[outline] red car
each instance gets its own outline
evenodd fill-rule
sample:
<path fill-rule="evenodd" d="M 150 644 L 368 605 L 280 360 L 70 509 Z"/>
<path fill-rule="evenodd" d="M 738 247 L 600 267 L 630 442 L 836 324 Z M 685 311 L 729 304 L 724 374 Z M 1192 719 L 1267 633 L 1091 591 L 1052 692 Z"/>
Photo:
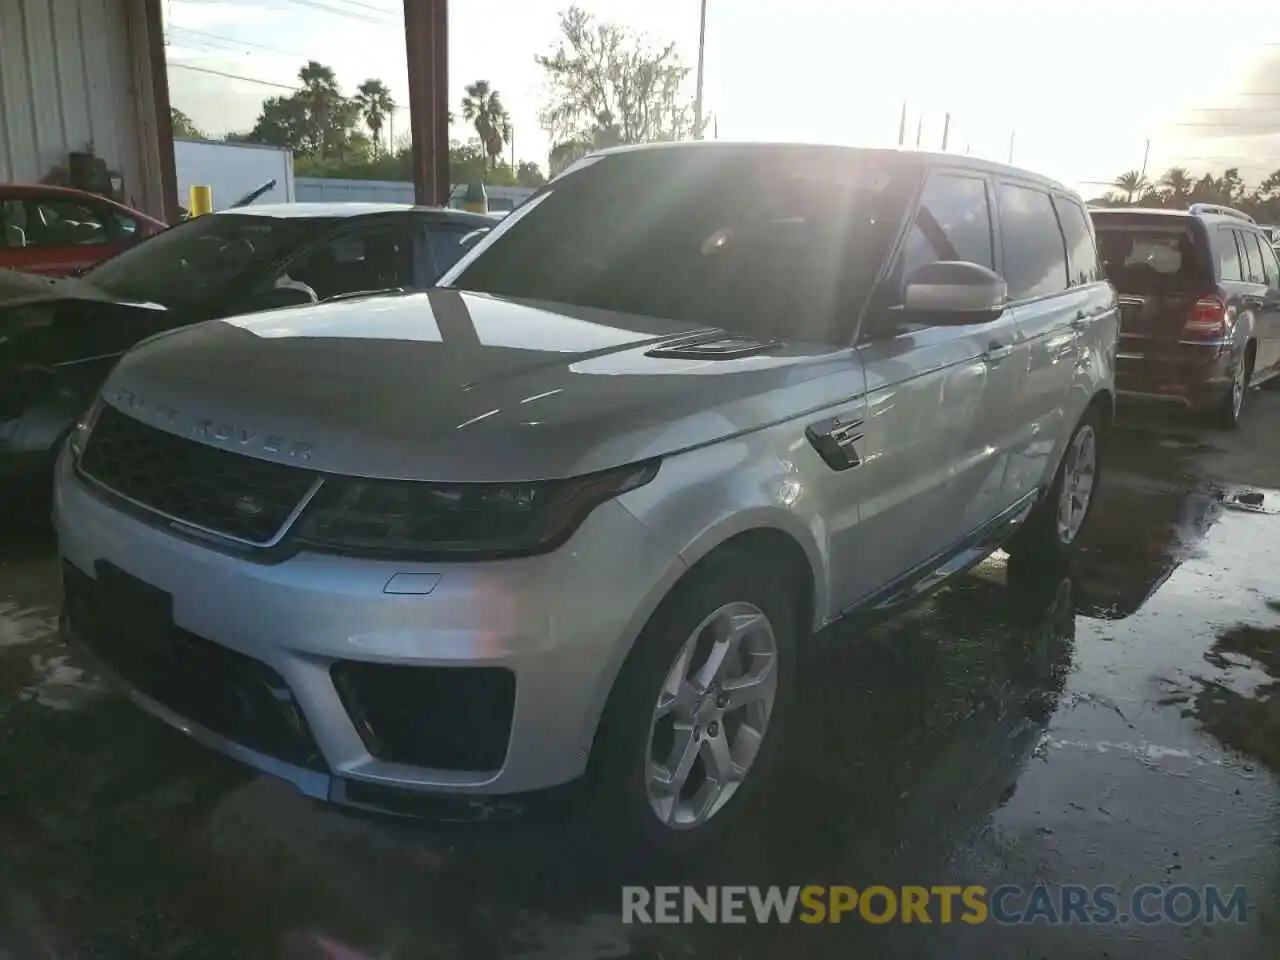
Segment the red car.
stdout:
<path fill-rule="evenodd" d="M 165 229 L 166 224 L 147 215 L 97 195 L 63 187 L 0 183 L 0 267 L 48 275 L 67 275 L 92 265 L 144 238 Z"/>

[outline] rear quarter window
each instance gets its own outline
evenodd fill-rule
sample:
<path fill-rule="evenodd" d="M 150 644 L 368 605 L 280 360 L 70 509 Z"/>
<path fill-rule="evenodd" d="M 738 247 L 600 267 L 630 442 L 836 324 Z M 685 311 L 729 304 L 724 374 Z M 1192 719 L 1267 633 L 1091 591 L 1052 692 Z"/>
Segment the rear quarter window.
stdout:
<path fill-rule="evenodd" d="M 1055 195 L 1054 204 L 1057 209 L 1067 248 L 1070 281 L 1073 286 L 1086 285 L 1101 280 L 1102 272 L 1092 229 L 1082 207 L 1072 199 Z"/>
<path fill-rule="evenodd" d="M 1218 262 L 1220 276 L 1223 280 L 1240 281 L 1244 279 L 1240 253 L 1235 236 L 1235 231 L 1225 227 L 1219 227 L 1214 244 Z"/>

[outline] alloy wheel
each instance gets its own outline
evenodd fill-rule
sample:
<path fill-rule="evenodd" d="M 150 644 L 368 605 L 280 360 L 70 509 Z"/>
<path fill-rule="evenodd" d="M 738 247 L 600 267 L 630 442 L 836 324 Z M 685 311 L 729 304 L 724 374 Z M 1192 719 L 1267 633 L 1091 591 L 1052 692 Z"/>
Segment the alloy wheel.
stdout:
<path fill-rule="evenodd" d="M 660 822 L 673 830 L 689 830 L 705 823 L 723 809 L 745 780 L 766 736 L 777 690 L 778 650 L 773 628 L 767 616 L 752 603 L 738 602 L 723 605 L 704 619 L 686 640 L 669 668 L 652 714 L 646 748 L 646 790 L 650 806 Z"/>
<path fill-rule="evenodd" d="M 1072 441 L 1066 455 L 1057 515 L 1057 531 L 1059 539 L 1064 545 L 1071 545 L 1079 533 L 1089 509 L 1097 472 L 1097 436 L 1092 426 L 1086 424 L 1079 429 Z"/>
<path fill-rule="evenodd" d="M 1243 357 L 1236 369 L 1232 383 L 1232 394 L 1231 398 L 1233 419 L 1239 420 L 1244 400 L 1247 376 L 1247 363 Z"/>

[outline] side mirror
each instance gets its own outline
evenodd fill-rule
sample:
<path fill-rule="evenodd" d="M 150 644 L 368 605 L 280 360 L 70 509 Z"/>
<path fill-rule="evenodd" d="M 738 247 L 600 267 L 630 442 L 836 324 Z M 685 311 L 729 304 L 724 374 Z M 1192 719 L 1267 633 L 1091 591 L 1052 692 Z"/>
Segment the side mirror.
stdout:
<path fill-rule="evenodd" d="M 483 227 L 469 233 L 462 237 L 459 243 L 459 249 L 465 251 L 471 248 L 490 232 L 491 228 L 487 227 Z"/>
<path fill-rule="evenodd" d="M 905 281 L 904 306 L 907 314 L 927 314 L 940 323 L 962 324 L 987 322 L 1004 311 L 1007 299 L 1007 285 L 1003 278 L 987 267 L 969 261 L 937 261 L 922 265 Z"/>

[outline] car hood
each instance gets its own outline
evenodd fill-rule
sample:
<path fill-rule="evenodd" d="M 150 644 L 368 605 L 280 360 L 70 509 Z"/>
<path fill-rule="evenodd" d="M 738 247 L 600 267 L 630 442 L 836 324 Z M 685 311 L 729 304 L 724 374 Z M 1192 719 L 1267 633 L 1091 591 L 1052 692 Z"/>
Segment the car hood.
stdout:
<path fill-rule="evenodd" d="M 74 277 L 56 277 L 32 274 L 10 269 L 0 269 L 0 309 L 46 302 L 73 300 L 104 302 L 159 309 L 164 308 L 157 304 L 140 302 L 118 297 L 86 280 Z"/>
<path fill-rule="evenodd" d="M 147 340 L 124 357 L 103 389 L 106 402 L 162 429 L 261 458 L 345 475 L 451 481 L 534 480 L 578 475 L 711 442 L 822 406 L 820 379 L 831 373 L 849 378 L 849 348 L 787 343 L 741 343 L 726 352 L 722 333 L 675 322 L 435 289 L 429 292 L 354 300 L 208 322 Z M 698 340 L 722 342 L 711 354 L 670 349 Z"/>

